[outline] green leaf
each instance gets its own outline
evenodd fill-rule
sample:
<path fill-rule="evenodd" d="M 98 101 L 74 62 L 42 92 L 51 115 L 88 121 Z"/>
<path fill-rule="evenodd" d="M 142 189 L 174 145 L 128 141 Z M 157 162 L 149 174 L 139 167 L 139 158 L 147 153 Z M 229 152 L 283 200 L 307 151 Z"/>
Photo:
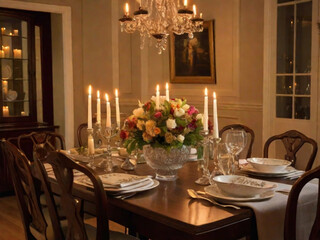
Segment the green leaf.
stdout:
<path fill-rule="evenodd" d="M 176 120 L 177 125 L 179 126 L 186 127 L 187 123 L 185 120 L 177 117 Z"/>

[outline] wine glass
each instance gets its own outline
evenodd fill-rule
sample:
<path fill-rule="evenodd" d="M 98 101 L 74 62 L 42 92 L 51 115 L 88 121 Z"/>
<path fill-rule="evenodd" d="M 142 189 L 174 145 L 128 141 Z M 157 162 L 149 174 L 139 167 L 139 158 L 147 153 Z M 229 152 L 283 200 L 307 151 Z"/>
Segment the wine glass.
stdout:
<path fill-rule="evenodd" d="M 240 152 L 245 148 L 247 141 L 247 136 L 246 131 L 233 129 L 227 132 L 225 141 L 229 152 L 232 154 L 232 159 L 233 159 L 232 163 L 231 171 L 230 173 L 234 174 L 235 170 L 240 168 L 239 167 L 238 159 L 237 157 Z"/>
<path fill-rule="evenodd" d="M 217 148 L 216 146 L 217 156 L 217 164 L 220 171 L 223 175 L 229 175 L 231 170 L 232 156 L 230 153 L 226 143 L 218 143 Z"/>

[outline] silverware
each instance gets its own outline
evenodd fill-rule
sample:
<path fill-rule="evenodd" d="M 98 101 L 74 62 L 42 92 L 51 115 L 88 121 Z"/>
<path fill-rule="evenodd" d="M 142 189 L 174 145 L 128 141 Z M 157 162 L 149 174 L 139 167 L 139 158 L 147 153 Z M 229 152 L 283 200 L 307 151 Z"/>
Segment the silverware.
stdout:
<path fill-rule="evenodd" d="M 190 197 L 194 199 L 202 199 L 210 202 L 215 205 L 223 207 L 228 207 L 236 209 L 240 209 L 240 207 L 233 205 L 229 205 L 221 204 L 212 199 L 202 196 L 199 195 L 195 190 L 191 189 L 187 189 L 187 191 Z"/>
<path fill-rule="evenodd" d="M 134 192 L 130 193 L 122 194 L 114 196 L 114 198 L 120 199 L 123 200 L 131 197 L 135 195 L 137 192 Z"/>

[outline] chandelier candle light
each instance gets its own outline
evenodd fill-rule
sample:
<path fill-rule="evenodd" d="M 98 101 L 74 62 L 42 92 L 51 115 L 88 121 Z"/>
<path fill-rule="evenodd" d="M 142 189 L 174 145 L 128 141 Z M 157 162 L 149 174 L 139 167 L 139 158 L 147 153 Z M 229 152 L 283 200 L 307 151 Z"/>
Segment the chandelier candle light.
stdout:
<path fill-rule="evenodd" d="M 187 33 L 191 40 L 194 32 L 203 32 L 203 23 L 202 14 L 197 18 L 196 5 L 193 6 L 193 10 L 189 10 L 187 0 L 184 0 L 183 8 L 179 8 L 179 0 L 140 0 L 140 8 L 134 12 L 133 17 L 130 17 L 129 12 L 129 3 L 125 4 L 124 16 L 118 20 L 120 21 L 121 32 L 133 33 L 137 30 L 140 34 L 141 42 L 140 48 L 143 49 L 147 37 L 150 41 L 153 37 L 156 41 L 155 45 L 160 55 L 166 48 L 168 39 L 170 32 L 180 35 Z"/>

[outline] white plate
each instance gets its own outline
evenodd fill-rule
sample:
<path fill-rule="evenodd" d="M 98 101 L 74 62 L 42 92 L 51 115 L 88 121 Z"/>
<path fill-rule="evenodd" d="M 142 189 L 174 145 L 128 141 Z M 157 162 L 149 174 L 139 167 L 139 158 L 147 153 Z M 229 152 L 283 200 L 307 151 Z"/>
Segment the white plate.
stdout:
<path fill-rule="evenodd" d="M 287 167 L 291 165 L 291 162 L 286 160 L 281 159 L 267 158 L 248 158 L 247 160 L 253 167 L 261 172 L 265 172 L 276 173 L 283 171 Z"/>
<path fill-rule="evenodd" d="M 227 202 L 225 203 L 234 202 L 239 202 L 256 201 L 260 201 L 272 198 L 274 195 L 274 191 L 270 190 L 267 191 L 255 196 L 251 197 L 238 197 L 230 196 L 223 192 L 215 185 L 212 185 L 205 187 L 204 190 L 207 194 L 222 202 Z"/>
<path fill-rule="evenodd" d="M 6 98 L 8 101 L 13 101 L 17 99 L 18 93 L 16 91 L 9 89 L 7 93 Z"/>
<path fill-rule="evenodd" d="M 2 68 L 2 78 L 6 79 L 10 79 L 12 76 L 12 69 L 10 65 L 8 64 L 4 64 Z"/>
<path fill-rule="evenodd" d="M 243 165 L 240 170 L 248 174 L 256 176 L 271 177 L 284 177 L 297 171 L 296 169 L 290 166 L 289 166 L 282 171 L 274 173 L 268 172 L 262 172 L 256 169 L 249 164 L 245 165 Z"/>

